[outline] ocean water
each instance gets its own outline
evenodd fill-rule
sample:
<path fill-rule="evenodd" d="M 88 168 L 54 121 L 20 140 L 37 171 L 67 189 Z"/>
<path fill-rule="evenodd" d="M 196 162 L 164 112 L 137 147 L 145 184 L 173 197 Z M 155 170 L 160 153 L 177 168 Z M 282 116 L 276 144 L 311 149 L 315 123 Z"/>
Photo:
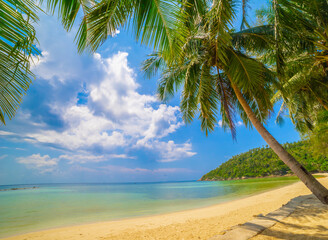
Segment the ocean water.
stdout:
<path fill-rule="evenodd" d="M 103 221 L 113 220 L 171 212 L 209 206 L 215 204 L 249 196 L 257 193 L 284 186 L 298 181 L 296 177 L 281 177 L 279 178 L 271 178 L 210 182 L 199 182 L 195 181 L 185 182 L 150 183 L 99 184 L 45 184 L 0 186 L 0 189 L 39 187 L 32 189 L 0 191 L 0 238 L 29 232 L 58 227 Z"/>

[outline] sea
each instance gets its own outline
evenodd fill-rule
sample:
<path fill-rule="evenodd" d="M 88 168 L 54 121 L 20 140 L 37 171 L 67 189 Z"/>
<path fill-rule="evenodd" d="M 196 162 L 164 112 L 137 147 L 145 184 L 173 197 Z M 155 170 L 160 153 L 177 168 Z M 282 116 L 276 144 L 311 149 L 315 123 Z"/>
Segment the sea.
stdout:
<path fill-rule="evenodd" d="M 280 177 L 276 178 L 268 178 L 222 181 L 197 181 L 142 183 L 109 183 L 49 184 L 13 185 L 0 185 L 0 189 L 25 188 L 17 190 L 0 191 L 0 238 L 31 232 L 59 227 L 114 220 L 154 215 L 204 207 L 253 195 L 273 189 L 285 186 L 298 181 L 297 177 Z"/>

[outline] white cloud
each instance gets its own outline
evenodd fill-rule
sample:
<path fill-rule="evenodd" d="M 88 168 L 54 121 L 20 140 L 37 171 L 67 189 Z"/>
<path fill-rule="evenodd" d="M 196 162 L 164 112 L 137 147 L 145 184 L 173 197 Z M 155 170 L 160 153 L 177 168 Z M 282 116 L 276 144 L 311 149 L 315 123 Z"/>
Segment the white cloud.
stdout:
<path fill-rule="evenodd" d="M 166 142 L 162 139 L 173 133 L 183 125 L 180 116 L 179 107 L 159 103 L 155 95 L 142 93 L 136 78 L 136 73 L 129 65 L 127 52 L 120 51 L 109 57 L 105 57 L 98 53 L 91 56 L 77 53 L 74 37 L 76 29 L 67 34 L 62 28 L 56 19 L 43 15 L 39 24 L 35 26 L 37 31 L 39 43 L 38 48 L 43 53 L 38 59 L 34 58 L 35 62 L 33 70 L 39 80 L 34 86 L 36 99 L 41 99 L 39 104 L 33 104 L 37 101 L 30 98 L 26 108 L 21 108 L 15 119 L 16 125 L 8 131 L 0 131 L 1 135 L 16 141 L 20 140 L 33 144 L 42 144 L 48 147 L 77 152 L 86 151 L 90 156 L 94 152 L 100 152 L 108 158 L 133 158 L 118 153 L 138 147 L 157 151 L 161 159 L 176 160 L 193 155 L 191 142 L 179 143 Z M 170 158 L 163 157 L 163 150 L 153 143 L 157 142 L 166 147 L 170 147 Z M 77 94 L 81 92 L 81 85 L 86 94 L 83 105 L 78 105 Z M 118 29 L 115 34 L 120 34 Z"/>
<path fill-rule="evenodd" d="M 114 33 L 110 36 L 115 37 L 120 33 L 120 30 L 116 29 Z"/>
<path fill-rule="evenodd" d="M 78 155 L 69 155 L 65 154 L 67 155 L 62 155 L 58 157 L 58 159 L 63 160 L 69 161 L 67 162 L 70 164 L 79 163 L 81 164 L 91 162 L 101 162 L 109 160 L 103 155 L 97 156 L 84 154 Z"/>
<path fill-rule="evenodd" d="M 188 141 L 182 144 L 177 144 L 173 141 L 171 140 L 167 142 L 160 141 L 156 140 L 152 141 L 149 141 L 145 143 L 139 144 L 139 146 L 140 146 L 155 150 L 159 152 L 161 158 L 157 161 L 160 162 L 171 162 L 179 160 L 196 155 L 196 152 L 192 152 L 192 144 Z"/>
<path fill-rule="evenodd" d="M 30 68 L 32 71 L 39 68 L 37 67 L 42 64 L 46 63 L 49 58 L 49 53 L 46 51 L 42 51 L 40 55 L 38 55 L 32 56 L 31 61 L 31 68 Z"/>
<path fill-rule="evenodd" d="M 154 96 L 145 94 L 140 94 L 138 91 L 139 86 L 135 78 L 135 73 L 128 65 L 128 53 L 124 52 L 119 52 L 109 58 L 104 58 L 98 53 L 94 54 L 94 63 L 97 68 L 98 74 L 98 79 L 94 80 L 87 90 L 90 94 L 87 105 L 76 105 L 74 100 L 63 106 L 59 103 L 50 105 L 52 112 L 60 116 L 65 126 L 65 130 L 40 130 L 25 134 L 28 141 L 54 145 L 71 150 L 87 150 L 96 147 L 101 147 L 107 151 L 113 152 L 113 149 L 120 147 L 143 147 L 157 151 L 162 156 L 160 161 L 165 162 L 174 161 L 195 155 L 192 151 L 192 146 L 189 142 L 177 144 L 172 141 L 164 142 L 158 140 L 174 132 L 183 125 L 179 116 L 179 107 L 159 104 Z"/>
<path fill-rule="evenodd" d="M 65 131 L 46 130 L 42 130 L 36 133 L 27 134 L 26 136 L 42 143 L 50 143 L 58 145 L 67 149 L 74 150 L 92 147 L 94 145 L 100 146 L 106 148 L 111 148 L 126 145 L 123 134 L 115 130 L 113 122 L 103 117 L 94 115 L 87 106 L 78 106 L 74 105 L 68 107 L 61 113 L 63 120 L 68 127 Z"/>
<path fill-rule="evenodd" d="M 69 164 L 79 163 L 81 164 L 93 162 L 94 163 L 107 161 L 113 159 L 133 159 L 136 157 L 129 156 L 126 154 L 118 154 L 98 155 L 94 155 L 86 153 L 82 153 L 80 154 L 75 154 L 71 155 L 65 154 L 66 155 L 61 155 L 58 157 L 60 160 L 64 160 L 68 161 Z"/>
<path fill-rule="evenodd" d="M 1 160 L 7 157 L 9 155 L 6 154 L 1 156 L 0 155 L 0 160 Z"/>
<path fill-rule="evenodd" d="M 237 121 L 235 125 L 238 127 L 243 126 L 244 125 L 242 121 Z M 218 126 L 221 127 L 222 127 L 222 120 L 219 120 L 218 122 Z"/>
<path fill-rule="evenodd" d="M 48 172 L 53 171 L 60 161 L 64 161 L 70 164 L 74 164 L 79 163 L 77 164 L 93 163 L 104 162 L 114 158 L 124 158 L 122 157 L 132 158 L 125 154 L 118 155 L 114 154 L 106 155 L 93 155 L 85 152 L 78 154 L 71 154 L 73 155 L 65 154 L 61 155 L 55 158 L 51 158 L 48 154 L 43 156 L 40 153 L 31 155 L 26 157 L 22 157 L 16 158 L 17 162 L 26 165 L 27 168 L 30 168 L 40 170 L 40 172 Z M 3 155 L 0 159 L 4 158 L 8 155 Z"/>
<path fill-rule="evenodd" d="M 111 154 L 110 153 L 109 158 L 114 159 L 135 159 L 137 158 L 133 156 L 129 156 L 126 154 Z"/>
<path fill-rule="evenodd" d="M 59 159 L 55 158 L 50 158 L 50 156 L 48 155 L 41 156 L 40 154 L 33 154 L 33 155 L 26 157 L 21 157 L 17 158 L 17 161 L 22 164 L 26 165 L 27 168 L 37 169 L 40 170 L 41 173 L 50 172 L 54 170 L 54 167 L 56 167 Z"/>
<path fill-rule="evenodd" d="M 37 170 L 41 173 L 46 173 L 54 171 L 58 165 L 60 161 L 64 161 L 69 164 L 73 165 L 73 169 L 80 171 L 84 171 L 98 173 L 118 172 L 123 173 L 130 173 L 134 174 L 143 173 L 147 174 L 164 173 L 190 172 L 192 170 L 183 168 L 160 168 L 156 169 L 136 168 L 130 168 L 122 166 L 112 165 L 106 165 L 106 166 L 90 168 L 81 166 L 78 164 L 104 162 L 111 158 L 133 158 L 123 154 L 117 155 L 113 154 L 107 155 L 97 155 L 99 156 L 89 154 L 61 155 L 55 158 L 52 158 L 48 155 L 42 155 L 39 153 L 28 156 L 16 158 L 17 162 L 24 165 L 28 168 Z M 0 160 L 8 156 L 4 155 L 0 157 Z"/>
<path fill-rule="evenodd" d="M 5 136 L 10 136 L 17 135 L 15 133 L 4 131 L 0 130 L 0 135 Z"/>

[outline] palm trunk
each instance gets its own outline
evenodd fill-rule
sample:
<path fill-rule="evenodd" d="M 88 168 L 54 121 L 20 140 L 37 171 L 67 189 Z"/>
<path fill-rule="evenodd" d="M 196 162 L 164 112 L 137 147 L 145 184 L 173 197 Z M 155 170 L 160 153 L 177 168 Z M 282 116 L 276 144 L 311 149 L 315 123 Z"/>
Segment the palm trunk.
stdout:
<path fill-rule="evenodd" d="M 232 83 L 232 87 L 239 101 L 246 113 L 248 117 L 254 126 L 263 138 L 268 144 L 271 148 L 278 156 L 292 171 L 311 191 L 323 204 L 328 204 L 328 190 L 311 175 L 296 159 L 285 150 L 282 146 L 267 130 L 258 119 L 250 107 L 239 89 L 236 85 Z"/>

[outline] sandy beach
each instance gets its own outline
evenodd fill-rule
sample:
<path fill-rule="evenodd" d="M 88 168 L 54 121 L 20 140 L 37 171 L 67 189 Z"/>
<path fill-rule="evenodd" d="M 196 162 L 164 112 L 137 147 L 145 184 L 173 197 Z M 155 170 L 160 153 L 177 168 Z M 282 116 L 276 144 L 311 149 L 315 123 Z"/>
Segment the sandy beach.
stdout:
<path fill-rule="evenodd" d="M 204 208 L 153 216 L 130 219 L 125 220 L 104 222 L 46 230 L 12 237 L 5 239 L 16 240 L 46 240 L 100 239 L 104 240 L 109 239 L 131 240 L 140 239 L 179 239 L 183 240 L 200 239 L 206 239 L 219 234 L 233 226 L 249 221 L 259 214 L 266 214 L 279 208 L 291 199 L 300 195 L 306 195 L 311 193 L 300 181 L 291 185 L 249 197 Z M 305 219 L 307 228 L 316 228 L 311 225 L 317 224 L 318 219 L 320 219 L 319 225 L 327 224 L 328 214 L 326 210 L 319 217 L 314 215 L 312 220 L 308 218 Z M 268 234 L 256 239 L 281 239 Z M 292 226 L 285 224 L 282 231 L 294 231 Z M 328 188 L 328 178 L 323 178 L 319 180 Z M 298 221 L 301 221 L 299 216 L 303 214 L 301 210 L 297 210 Z M 308 207 L 307 212 L 312 210 Z M 280 227 L 278 224 L 273 227 Z M 302 222 L 297 222 L 300 226 Z"/>

